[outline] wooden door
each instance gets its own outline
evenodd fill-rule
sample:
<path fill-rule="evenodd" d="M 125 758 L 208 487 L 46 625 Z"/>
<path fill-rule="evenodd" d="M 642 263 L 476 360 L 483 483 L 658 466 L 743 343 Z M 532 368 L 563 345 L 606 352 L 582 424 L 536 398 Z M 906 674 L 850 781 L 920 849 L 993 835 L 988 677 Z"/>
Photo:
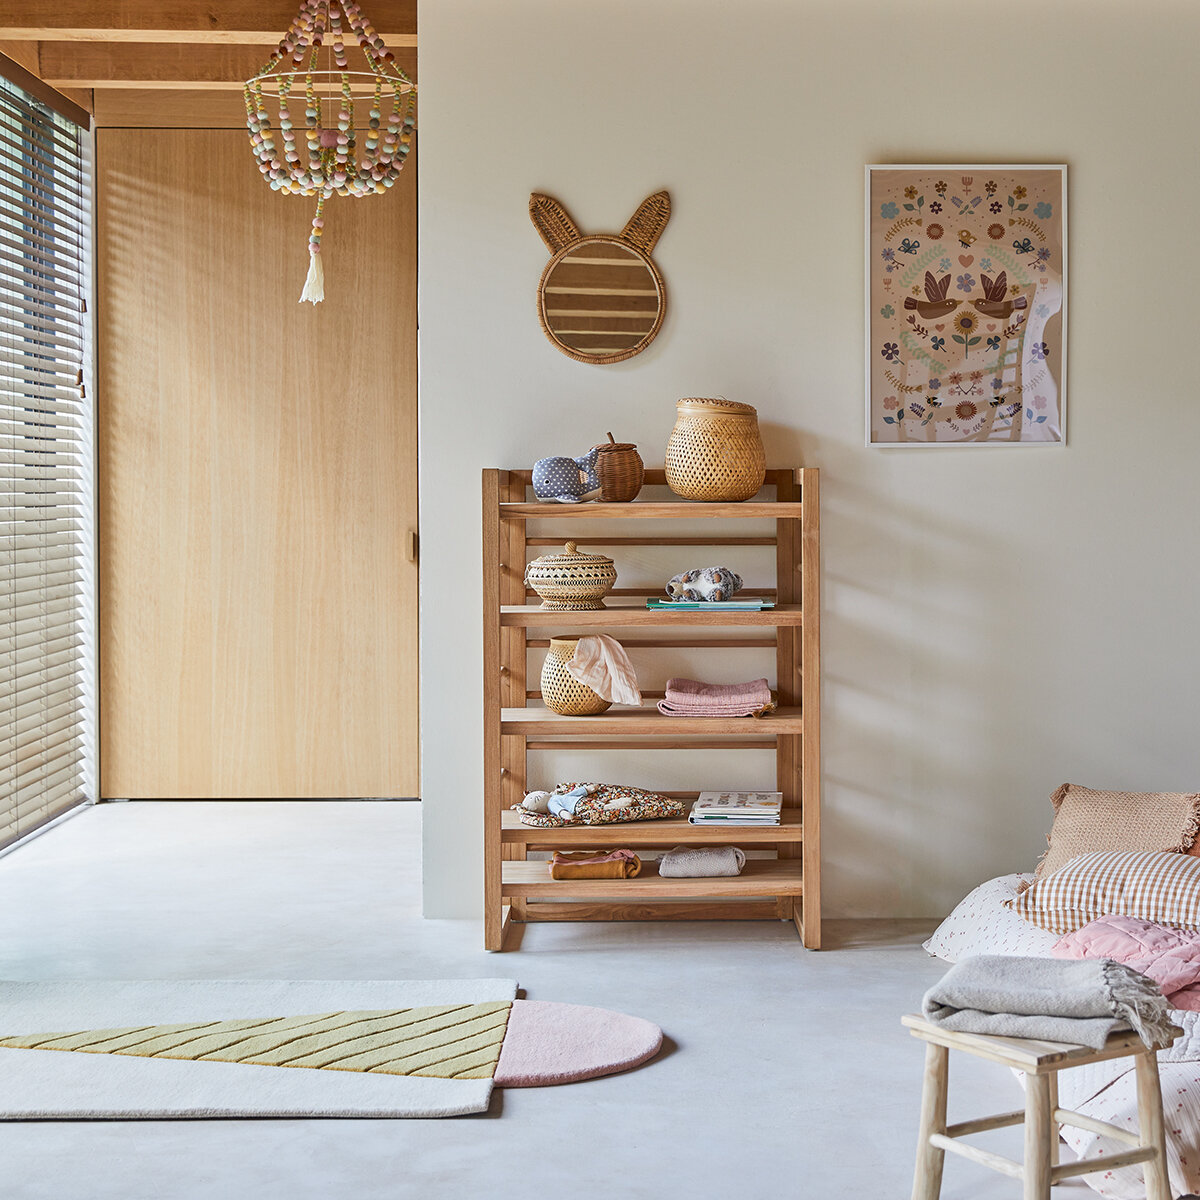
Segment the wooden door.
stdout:
<path fill-rule="evenodd" d="M 416 526 L 416 215 L 413 171 L 386 195 L 327 203 L 324 245 L 326 301 L 299 305 L 313 202 L 272 192 L 258 174 L 243 131 L 102 129 L 97 136 L 98 419 L 101 794 L 129 798 L 382 797 L 418 795 L 417 684 L 417 568 L 408 551 Z"/>

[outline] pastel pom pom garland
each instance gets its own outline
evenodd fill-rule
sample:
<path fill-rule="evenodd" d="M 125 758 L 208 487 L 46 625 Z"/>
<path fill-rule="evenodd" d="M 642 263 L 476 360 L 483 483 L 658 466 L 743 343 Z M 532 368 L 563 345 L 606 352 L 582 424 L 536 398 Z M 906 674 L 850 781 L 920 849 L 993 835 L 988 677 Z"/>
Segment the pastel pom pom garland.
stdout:
<path fill-rule="evenodd" d="M 247 126 L 259 169 L 274 191 L 318 197 L 309 243 L 310 267 L 300 299 L 316 304 L 324 299 L 324 274 L 321 259 L 324 202 L 331 195 L 360 197 L 384 192 L 394 184 L 410 151 L 415 125 L 416 86 L 395 63 L 393 56 L 354 0 L 304 0 L 298 14 L 264 68 L 244 85 Z M 363 80 L 370 95 L 369 118 L 361 130 L 355 127 L 354 85 Z M 298 149 L 297 124 L 291 109 L 293 91 L 304 90 L 304 150 Z M 349 70 L 346 26 L 361 49 L 368 70 Z M 278 128 L 273 126 L 267 100 L 275 100 L 278 110 Z M 321 70 L 319 55 L 324 46 L 331 64 Z"/>

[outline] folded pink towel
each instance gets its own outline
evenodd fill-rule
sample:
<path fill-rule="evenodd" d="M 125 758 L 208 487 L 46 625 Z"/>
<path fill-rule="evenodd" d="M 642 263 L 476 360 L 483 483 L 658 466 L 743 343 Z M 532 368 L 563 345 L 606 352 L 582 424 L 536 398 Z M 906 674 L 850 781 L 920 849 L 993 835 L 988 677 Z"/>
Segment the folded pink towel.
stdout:
<path fill-rule="evenodd" d="M 710 684 L 695 680 L 682 678 L 673 678 L 667 681 L 665 698 L 658 703 L 658 710 L 666 715 L 708 717 L 761 715 L 774 707 L 766 678 L 735 684 Z"/>

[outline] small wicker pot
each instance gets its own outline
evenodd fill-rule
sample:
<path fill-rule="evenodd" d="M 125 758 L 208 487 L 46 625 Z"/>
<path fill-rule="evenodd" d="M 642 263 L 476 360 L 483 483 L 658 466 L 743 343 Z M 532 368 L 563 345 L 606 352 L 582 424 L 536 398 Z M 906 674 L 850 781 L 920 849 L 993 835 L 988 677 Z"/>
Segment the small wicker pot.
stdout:
<path fill-rule="evenodd" d="M 549 709 L 561 715 L 576 716 L 596 715 L 607 710 L 611 704 L 586 685 L 575 679 L 566 668 L 566 663 L 571 659 L 579 642 L 579 638 L 551 638 L 549 647 L 541 672 L 541 689 L 543 702 Z"/>
<path fill-rule="evenodd" d="M 575 541 L 568 541 L 562 554 L 545 555 L 530 562 L 526 568 L 525 581 L 542 599 L 542 609 L 558 611 L 584 611 L 604 608 L 603 597 L 612 589 L 617 577 L 613 560 L 606 556 L 579 552 Z"/>
<path fill-rule="evenodd" d="M 615 442 L 610 431 L 607 435 L 609 442 L 593 448 L 600 450 L 595 469 L 601 483 L 601 494 L 599 498 L 603 502 L 631 502 L 639 494 L 644 482 L 644 464 L 635 444 Z"/>
<path fill-rule="evenodd" d="M 666 480 L 672 491 L 684 498 L 702 501 L 744 501 L 757 493 L 765 480 L 765 455 L 754 406 L 721 399 L 685 398 L 677 401 L 677 421 L 668 441 L 665 459 Z"/>

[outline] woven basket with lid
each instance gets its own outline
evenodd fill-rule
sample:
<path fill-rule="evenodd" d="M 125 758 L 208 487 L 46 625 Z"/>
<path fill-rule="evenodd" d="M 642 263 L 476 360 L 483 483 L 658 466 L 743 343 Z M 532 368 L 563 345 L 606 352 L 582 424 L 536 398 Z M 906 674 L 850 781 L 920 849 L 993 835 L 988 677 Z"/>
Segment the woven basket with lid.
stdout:
<path fill-rule="evenodd" d="M 677 401 L 677 421 L 668 441 L 665 459 L 666 480 L 673 492 L 687 499 L 706 501 L 741 501 L 749 499 L 759 491 L 765 479 L 765 454 L 758 426 L 756 409 L 750 405 L 717 398 L 684 398 Z"/>
<path fill-rule="evenodd" d="M 526 568 L 525 582 L 542 598 L 542 609 L 558 611 L 584 611 L 604 608 L 603 597 L 612 589 L 617 577 L 613 560 L 606 556 L 578 551 L 575 541 L 567 541 L 564 553 L 544 555 L 530 562 Z"/>
<path fill-rule="evenodd" d="M 601 483 L 601 494 L 599 498 L 602 502 L 629 502 L 636 498 L 644 483 L 644 465 L 635 443 L 616 443 L 610 431 L 607 444 L 601 443 L 595 469 Z"/>

